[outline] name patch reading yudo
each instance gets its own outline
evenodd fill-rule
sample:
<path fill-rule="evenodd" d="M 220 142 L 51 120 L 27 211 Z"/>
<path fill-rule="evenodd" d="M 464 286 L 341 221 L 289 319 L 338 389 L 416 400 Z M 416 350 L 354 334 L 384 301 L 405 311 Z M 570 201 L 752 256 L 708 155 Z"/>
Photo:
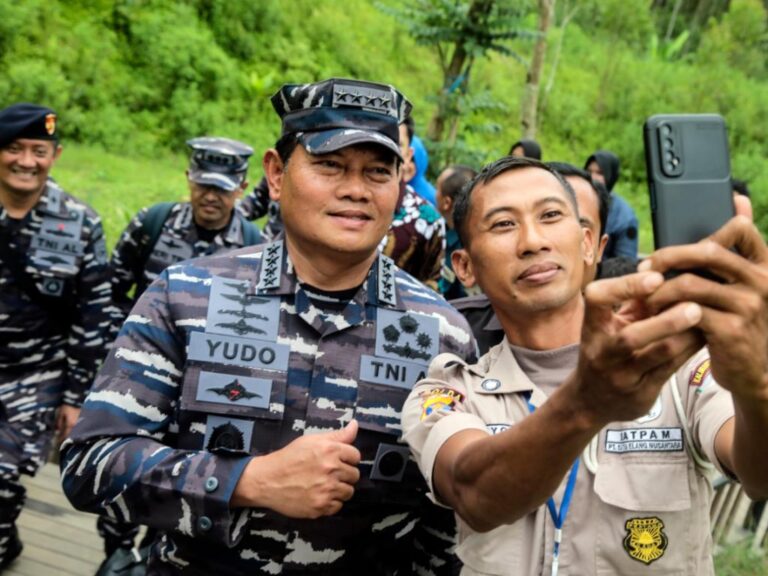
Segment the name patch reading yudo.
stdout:
<path fill-rule="evenodd" d="M 208 363 L 243 366 L 283 371 L 288 369 L 290 346 L 277 343 L 198 332 L 191 332 L 190 337 L 188 359 Z"/>

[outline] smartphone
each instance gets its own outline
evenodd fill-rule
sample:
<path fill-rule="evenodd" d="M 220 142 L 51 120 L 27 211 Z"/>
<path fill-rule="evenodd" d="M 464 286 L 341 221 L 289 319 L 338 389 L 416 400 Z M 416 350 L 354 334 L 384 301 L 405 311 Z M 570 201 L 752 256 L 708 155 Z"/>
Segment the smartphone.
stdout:
<path fill-rule="evenodd" d="M 718 114 L 662 114 L 649 117 L 644 124 L 645 155 L 655 247 L 695 243 L 713 233 L 734 216 L 727 131 L 724 119 Z"/>

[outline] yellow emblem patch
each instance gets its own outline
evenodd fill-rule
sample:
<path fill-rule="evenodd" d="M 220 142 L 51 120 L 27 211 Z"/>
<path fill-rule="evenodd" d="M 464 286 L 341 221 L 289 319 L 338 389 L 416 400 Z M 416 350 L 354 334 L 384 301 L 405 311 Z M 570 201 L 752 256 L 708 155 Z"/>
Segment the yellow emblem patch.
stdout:
<path fill-rule="evenodd" d="M 455 405 L 463 400 L 463 395 L 458 391 L 448 388 L 436 388 L 422 394 L 422 411 L 421 420 L 423 420 L 433 413 L 441 411 L 450 411 L 454 409 Z"/>
<path fill-rule="evenodd" d="M 700 386 L 710 372 L 711 371 L 710 366 L 711 362 L 710 359 L 706 359 L 697 367 L 690 380 L 689 385 L 692 386 Z"/>
<path fill-rule="evenodd" d="M 623 542 L 624 548 L 630 557 L 647 565 L 663 556 L 668 544 L 668 537 L 663 533 L 664 524 L 658 517 L 647 517 L 645 518 L 634 518 L 627 520 L 625 527 L 628 533 Z"/>
<path fill-rule="evenodd" d="M 45 128 L 48 134 L 53 135 L 56 129 L 56 115 L 51 113 L 46 115 L 45 120 Z"/>

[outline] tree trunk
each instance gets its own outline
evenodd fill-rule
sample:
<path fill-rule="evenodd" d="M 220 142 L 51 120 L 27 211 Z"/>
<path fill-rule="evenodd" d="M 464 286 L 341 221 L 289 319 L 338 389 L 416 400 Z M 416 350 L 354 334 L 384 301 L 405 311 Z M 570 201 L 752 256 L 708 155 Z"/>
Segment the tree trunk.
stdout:
<path fill-rule="evenodd" d="M 664 40 L 666 42 L 670 42 L 673 35 L 677 17 L 682 4 L 683 0 L 676 0 L 670 20 L 667 29 Z"/>
<path fill-rule="evenodd" d="M 540 78 L 544 63 L 547 45 L 547 35 L 554 10 L 555 0 L 539 0 L 539 28 L 540 36 L 537 40 L 534 50 L 532 61 L 527 73 L 525 91 L 522 105 L 521 118 L 523 137 L 529 139 L 535 139 L 537 130 L 537 113 Z"/>
<path fill-rule="evenodd" d="M 450 63 L 444 72 L 442 88 L 438 98 L 437 109 L 428 126 L 427 137 L 434 141 L 442 141 L 444 131 L 450 116 L 451 89 L 456 81 L 465 70 L 465 65 L 468 59 L 468 55 L 465 49 L 462 38 L 456 42 Z M 496 0 L 474 0 L 467 14 L 468 27 L 476 27 L 478 23 L 490 13 Z"/>
<path fill-rule="evenodd" d="M 561 23 L 559 25 L 560 33 L 550 67 L 548 80 L 541 95 L 540 104 L 538 108 L 538 114 L 543 114 L 546 108 L 548 97 L 553 88 L 566 33 L 566 30 L 570 22 L 575 16 L 579 8 L 576 4 L 572 9 L 568 10 L 566 5 L 566 12 Z"/>

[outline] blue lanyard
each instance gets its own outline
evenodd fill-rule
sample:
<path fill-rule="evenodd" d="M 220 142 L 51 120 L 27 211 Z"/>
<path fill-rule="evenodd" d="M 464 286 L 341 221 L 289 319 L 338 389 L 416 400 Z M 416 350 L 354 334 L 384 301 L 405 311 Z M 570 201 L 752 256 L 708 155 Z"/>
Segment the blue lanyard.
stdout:
<path fill-rule="evenodd" d="M 560 545 L 562 541 L 562 527 L 567 516 L 576 482 L 579 466 L 579 457 L 577 457 L 572 466 L 568 478 L 564 494 L 558 511 L 553 497 L 550 497 L 547 502 L 548 511 L 555 527 L 554 534 L 554 545 L 551 572 L 551 576 L 557 576 L 559 567 L 559 559 Z M 530 403 L 530 393 L 526 399 L 530 413 L 535 412 L 535 407 Z"/>

